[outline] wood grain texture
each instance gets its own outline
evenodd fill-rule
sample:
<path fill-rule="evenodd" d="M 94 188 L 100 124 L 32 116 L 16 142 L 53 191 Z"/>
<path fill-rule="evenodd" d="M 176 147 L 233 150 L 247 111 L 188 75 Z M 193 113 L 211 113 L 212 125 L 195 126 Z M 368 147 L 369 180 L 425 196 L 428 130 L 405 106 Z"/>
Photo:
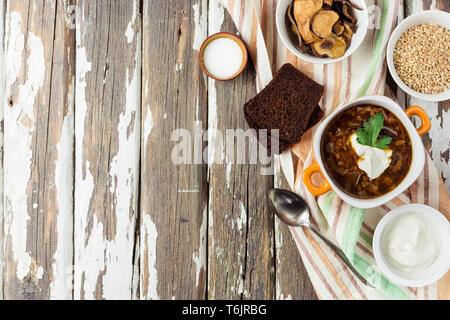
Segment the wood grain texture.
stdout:
<path fill-rule="evenodd" d="M 76 22 L 76 107 L 75 126 L 76 138 L 75 161 L 75 187 L 74 298 L 79 299 L 131 299 L 137 291 L 133 288 L 135 271 L 135 248 L 139 174 L 140 130 L 141 50 L 141 22 L 139 1 L 99 1 L 79 0 Z"/>
<path fill-rule="evenodd" d="M 281 300 L 317 300 L 317 296 L 312 285 L 296 244 L 288 227 L 277 218 L 275 218 L 275 249 L 276 291 L 276 299 Z M 289 189 L 289 186 L 282 172 L 275 172 L 274 185 L 278 188 Z"/>
<path fill-rule="evenodd" d="M 450 100 L 439 102 L 432 102 L 426 101 L 403 94 L 406 108 L 413 105 L 418 105 L 425 109 L 431 120 L 431 130 L 425 135 L 422 138 L 426 148 L 430 153 L 430 155 L 448 190 L 450 191 L 450 130 L 446 127 L 450 122 Z M 442 10 L 450 12 L 450 1 L 446 0 L 437 0 L 433 1 L 429 0 L 418 1 L 410 0 L 405 0 L 405 17 L 424 10 Z"/>
<path fill-rule="evenodd" d="M 221 158 L 221 147 L 226 146 L 213 138 L 208 140 L 209 156 L 209 188 L 208 251 L 208 299 L 274 299 L 275 289 L 273 214 L 269 210 L 266 203 L 267 192 L 273 185 L 273 177 L 260 174 L 261 165 L 249 164 L 237 164 L 237 154 L 240 150 L 235 146 L 235 159 Z M 244 103 L 256 94 L 254 67 L 250 62 L 245 71 L 233 81 L 221 82 L 209 79 L 208 92 L 208 130 L 212 132 L 211 136 L 216 138 L 222 133 L 225 139 L 226 129 L 248 129 L 242 109 Z M 210 1 L 209 12 L 209 35 L 219 31 L 237 32 L 229 15 L 217 1 Z"/>
<path fill-rule="evenodd" d="M 208 189 L 206 177 L 206 167 L 200 159 L 200 164 L 187 164 L 192 152 L 179 153 L 171 150 L 185 139 L 193 147 L 190 138 L 194 139 L 195 123 L 201 124 L 205 130 L 207 118 L 205 78 L 198 64 L 198 52 L 192 48 L 206 37 L 206 1 L 195 2 L 189 1 L 157 1 L 145 0 L 143 10 L 143 75 L 142 150 L 140 250 L 140 298 L 145 299 L 204 299 L 206 290 L 206 258 L 207 204 Z M 200 150 L 205 146 L 200 137 Z M 172 162 L 172 152 L 177 162 Z"/>
<path fill-rule="evenodd" d="M 72 164 L 73 142 L 73 121 L 74 33 L 67 26 L 67 7 L 71 1 L 7 1 L 5 52 L 6 87 L 4 103 L 5 197 L 5 234 L 4 299 L 43 299 L 57 297 L 62 299 L 72 297 L 71 279 L 72 275 L 72 213 L 73 171 Z"/>

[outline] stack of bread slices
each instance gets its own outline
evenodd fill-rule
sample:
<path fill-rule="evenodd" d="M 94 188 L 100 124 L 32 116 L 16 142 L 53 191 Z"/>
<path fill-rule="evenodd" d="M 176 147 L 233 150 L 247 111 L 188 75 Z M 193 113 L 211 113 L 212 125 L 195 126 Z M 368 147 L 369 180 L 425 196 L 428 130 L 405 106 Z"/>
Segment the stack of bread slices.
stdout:
<path fill-rule="evenodd" d="M 253 98 L 244 105 L 244 112 L 246 120 L 250 128 L 255 129 L 258 137 L 260 138 L 259 131 L 261 129 L 267 129 L 267 140 L 261 138 L 260 143 L 266 147 L 268 151 L 276 154 L 281 153 L 300 141 L 304 133 L 320 121 L 324 114 L 323 110 L 318 105 L 323 93 L 323 86 L 317 83 L 288 63 L 282 66 L 277 72 L 271 82 L 260 92 Z M 271 130 L 278 129 L 278 137 L 278 148 L 271 148 Z"/>

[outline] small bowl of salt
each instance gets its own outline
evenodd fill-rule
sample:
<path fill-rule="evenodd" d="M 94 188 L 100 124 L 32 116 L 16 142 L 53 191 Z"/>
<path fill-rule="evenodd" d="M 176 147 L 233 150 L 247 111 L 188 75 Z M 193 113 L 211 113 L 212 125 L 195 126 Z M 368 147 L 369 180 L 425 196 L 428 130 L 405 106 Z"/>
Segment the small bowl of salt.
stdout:
<path fill-rule="evenodd" d="M 248 55 L 246 47 L 244 43 L 240 38 L 233 34 L 225 32 L 220 32 L 210 36 L 202 43 L 199 53 L 199 60 L 202 70 L 210 77 L 215 80 L 224 81 L 233 79 L 242 73 L 247 63 Z"/>

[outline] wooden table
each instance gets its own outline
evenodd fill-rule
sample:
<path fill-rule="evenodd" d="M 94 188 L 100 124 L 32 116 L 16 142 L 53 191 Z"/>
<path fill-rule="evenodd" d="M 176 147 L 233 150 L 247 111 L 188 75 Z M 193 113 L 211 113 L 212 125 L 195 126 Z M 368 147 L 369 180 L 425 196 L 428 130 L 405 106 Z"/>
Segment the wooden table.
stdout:
<path fill-rule="evenodd" d="M 3 59 L 0 97 L 4 100 L 0 138 L 2 162 L 1 204 L 0 236 L 3 245 L 0 257 L 0 298 L 17 299 L 111 299 L 316 299 L 298 252 L 286 227 L 277 222 L 266 206 L 266 191 L 274 185 L 273 176 L 260 176 L 258 165 L 174 165 L 171 160 L 171 133 L 179 127 L 193 131 L 195 121 L 201 121 L 203 129 L 246 128 L 241 105 L 255 94 L 255 74 L 251 62 L 243 74 L 233 81 L 215 82 L 205 77 L 198 66 L 196 49 L 207 35 L 220 31 L 237 32 L 230 17 L 217 0 L 178 1 L 7 0 L 0 3 L 1 35 L 4 39 L 0 53 Z M 400 95 L 406 105 L 421 104 L 429 113 L 434 126 L 423 139 L 446 183 L 450 188 L 449 139 L 449 102 L 425 103 Z M 405 15 L 434 6 L 449 11 L 448 0 L 427 1 L 405 1 Z"/>

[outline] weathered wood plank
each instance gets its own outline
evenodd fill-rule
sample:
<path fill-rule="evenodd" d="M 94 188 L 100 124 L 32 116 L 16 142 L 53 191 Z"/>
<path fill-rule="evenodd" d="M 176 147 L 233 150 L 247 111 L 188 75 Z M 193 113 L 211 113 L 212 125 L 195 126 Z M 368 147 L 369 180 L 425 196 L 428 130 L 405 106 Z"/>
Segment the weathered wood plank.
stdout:
<path fill-rule="evenodd" d="M 4 299 L 72 298 L 72 254 L 73 170 L 72 166 L 73 128 L 74 34 L 67 25 L 69 1 L 24 1 L 8 1 L 6 20 L 6 53 L 5 58 L 6 86 L 4 103 L 5 197 L 5 270 Z"/>
<path fill-rule="evenodd" d="M 206 102 L 206 84 L 197 59 L 199 43 L 206 37 L 207 0 L 191 1 L 155 1 L 145 0 L 143 12 L 143 74 L 142 149 L 141 202 L 140 264 L 141 270 L 140 293 L 142 299 L 205 299 L 206 281 L 206 262 L 207 196 L 206 165 L 197 160 L 195 164 L 186 164 L 189 159 L 181 157 L 174 147 L 183 142 L 188 142 L 189 147 L 193 146 L 190 138 L 194 138 L 195 122 L 202 125 L 205 130 L 207 113 Z M 180 164 L 173 163 L 173 159 L 179 159 Z M 202 151 L 205 144 L 200 141 Z M 177 128 L 186 130 L 176 132 Z"/>
<path fill-rule="evenodd" d="M 275 218 L 275 248 L 276 292 L 276 299 L 281 300 L 289 299 L 290 300 L 317 300 L 317 296 L 310 280 L 306 269 L 301 258 L 300 254 L 288 227 L 277 218 Z M 282 172 L 275 172 L 274 184 L 276 188 L 280 188 L 289 189 L 289 186 Z"/>
<path fill-rule="evenodd" d="M 282 300 L 286 299 L 301 300 L 309 300 L 317 298 L 297 247 L 287 226 L 283 224 L 280 220 L 274 217 L 275 251 L 275 299 Z M 274 36 L 277 32 L 275 20 L 276 6 L 276 1 L 255 1 L 256 4 L 260 3 L 261 9 L 261 18 L 262 29 L 269 56 L 272 60 L 272 73 L 276 72 L 276 55 L 274 50 L 282 50 Z M 280 167 L 275 166 L 274 186 L 278 188 L 290 189 L 289 185 Z M 283 56 L 280 51 L 277 57 Z"/>
<path fill-rule="evenodd" d="M 424 108 L 431 120 L 431 129 L 422 139 L 431 157 L 446 185 L 450 192 L 450 131 L 446 127 L 450 122 L 450 101 L 438 102 L 431 102 L 425 101 L 408 96 L 406 96 L 406 107 L 413 105 L 418 105 Z M 442 10 L 450 12 L 450 2 L 447 0 L 425 0 L 421 1 L 405 0 L 406 16 L 425 10 L 436 9 Z"/>
<path fill-rule="evenodd" d="M 140 122 L 141 54 L 141 28 L 140 1 L 99 1 L 79 0 L 76 22 L 76 107 L 75 128 L 76 138 L 75 161 L 75 245 L 74 295 L 75 299 L 131 299 L 137 292 L 134 287 L 135 265 L 136 228 L 139 176 Z"/>
<path fill-rule="evenodd" d="M 266 205 L 267 192 L 273 185 L 273 177 L 260 174 L 261 165 L 249 164 L 248 157 L 245 164 L 237 164 L 237 153 L 243 151 L 234 146 L 234 160 L 221 155 L 221 147 L 225 147 L 226 129 L 248 129 L 243 112 L 243 104 L 256 94 L 254 66 L 249 62 L 247 68 L 238 78 L 228 82 L 220 82 L 208 79 L 208 128 L 210 135 L 208 142 L 210 196 L 209 200 L 208 239 L 208 299 L 273 299 L 275 291 L 274 249 L 273 216 Z M 210 1 L 209 12 L 209 35 L 220 31 L 237 32 L 230 16 L 222 7 L 219 1 Z M 224 143 L 214 139 L 221 134 L 223 135 Z"/>
<path fill-rule="evenodd" d="M 3 238 L 4 232 L 3 228 L 4 210 L 4 183 L 3 176 L 4 172 L 3 167 L 3 159 L 4 155 L 3 153 L 4 131 L 4 113 L 3 108 L 0 108 L 0 196 L 0 212 L 3 214 L 0 214 L 0 300 L 3 299 L 3 280 L 4 251 L 3 244 L 4 242 Z M 3 1 L 0 4 L 0 102 L 3 103 L 4 101 L 4 82 L 5 78 L 4 67 L 4 25 L 5 11 L 6 7 Z"/>

